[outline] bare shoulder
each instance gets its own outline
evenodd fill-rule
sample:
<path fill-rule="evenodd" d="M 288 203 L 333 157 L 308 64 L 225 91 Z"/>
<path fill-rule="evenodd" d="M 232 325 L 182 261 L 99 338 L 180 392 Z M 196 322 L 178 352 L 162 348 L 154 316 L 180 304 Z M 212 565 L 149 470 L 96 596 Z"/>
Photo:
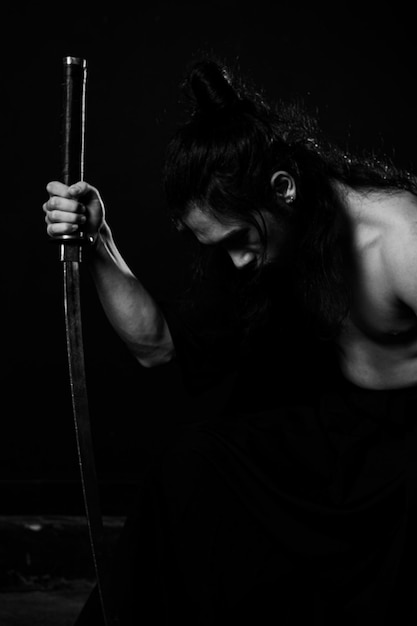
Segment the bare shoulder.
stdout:
<path fill-rule="evenodd" d="M 349 203 L 354 206 L 357 210 L 362 210 L 364 218 L 368 214 L 373 219 L 382 224 L 385 222 L 390 224 L 413 223 L 417 224 L 417 196 L 409 191 L 397 189 L 361 191 L 350 190 L 346 193 Z"/>
<path fill-rule="evenodd" d="M 400 190 L 396 191 L 388 191 L 386 194 L 380 195 L 381 201 L 389 205 L 394 214 L 397 214 L 400 220 L 404 219 L 416 222 L 417 218 L 417 195 L 405 190 Z"/>
<path fill-rule="evenodd" d="M 417 195 L 405 190 L 356 190 L 345 187 L 342 191 L 346 209 L 352 225 L 356 244 L 360 249 L 370 243 L 382 247 L 391 254 L 402 253 L 404 238 L 409 242 L 417 241 Z"/>
<path fill-rule="evenodd" d="M 381 208 L 386 220 L 381 250 L 383 263 L 394 290 L 400 300 L 417 311 L 417 196 L 408 192 L 392 193 L 381 199 Z"/>
<path fill-rule="evenodd" d="M 384 231 L 384 240 L 387 250 L 393 255 L 393 259 L 399 260 L 417 252 L 417 196 L 409 192 L 401 192 L 388 195 L 380 199 L 381 213 L 381 218 L 385 226 Z"/>

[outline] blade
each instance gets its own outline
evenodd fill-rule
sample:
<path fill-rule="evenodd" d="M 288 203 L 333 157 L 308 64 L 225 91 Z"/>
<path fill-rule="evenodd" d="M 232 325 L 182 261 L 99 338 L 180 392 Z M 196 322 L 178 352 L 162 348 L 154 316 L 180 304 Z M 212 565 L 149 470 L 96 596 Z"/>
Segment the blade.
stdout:
<path fill-rule="evenodd" d="M 104 529 L 102 519 L 91 429 L 85 371 L 82 330 L 79 261 L 64 261 L 64 298 L 66 337 L 72 404 L 83 495 L 95 572 L 102 610 L 106 626 L 117 623 L 116 617 L 108 605 L 108 598 L 103 592 L 104 585 L 103 574 L 105 570 L 103 563 L 103 553 Z"/>

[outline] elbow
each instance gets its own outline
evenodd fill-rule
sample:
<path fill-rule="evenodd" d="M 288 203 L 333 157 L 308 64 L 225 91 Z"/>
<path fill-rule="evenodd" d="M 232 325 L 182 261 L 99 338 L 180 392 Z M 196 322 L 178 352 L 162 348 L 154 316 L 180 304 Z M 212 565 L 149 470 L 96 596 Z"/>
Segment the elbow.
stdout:
<path fill-rule="evenodd" d="M 128 348 L 140 365 L 146 368 L 151 368 L 167 364 L 172 361 L 175 356 L 175 347 L 167 325 L 164 323 L 161 328 L 157 328 L 153 325 L 150 332 L 131 333 L 123 338 Z"/>
<path fill-rule="evenodd" d="M 150 353 L 145 355 L 140 353 L 140 355 L 136 354 L 135 357 L 141 366 L 147 368 L 152 368 L 164 365 L 170 363 L 173 359 L 175 355 L 175 351 L 173 350 L 165 351 L 158 351 Z"/>

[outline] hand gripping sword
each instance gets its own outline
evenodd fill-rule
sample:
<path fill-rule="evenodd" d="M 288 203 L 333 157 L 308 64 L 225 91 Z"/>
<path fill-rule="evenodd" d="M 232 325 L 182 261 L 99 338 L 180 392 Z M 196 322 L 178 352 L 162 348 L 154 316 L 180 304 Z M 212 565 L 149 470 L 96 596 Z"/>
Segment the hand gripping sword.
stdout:
<path fill-rule="evenodd" d="M 104 590 L 106 576 L 103 565 L 104 528 L 100 508 L 99 493 L 92 439 L 86 382 L 82 330 L 80 291 L 80 265 L 82 261 L 83 246 L 90 243 L 83 233 L 78 232 L 58 238 L 60 245 L 60 260 L 63 266 L 64 299 L 66 338 L 72 405 L 82 488 L 90 542 L 98 592 L 105 626 L 115 626 L 118 622 L 113 606 Z M 62 177 L 65 184 L 70 185 L 84 178 L 87 63 L 85 59 L 74 57 L 64 57 L 63 62 L 62 166 Z"/>

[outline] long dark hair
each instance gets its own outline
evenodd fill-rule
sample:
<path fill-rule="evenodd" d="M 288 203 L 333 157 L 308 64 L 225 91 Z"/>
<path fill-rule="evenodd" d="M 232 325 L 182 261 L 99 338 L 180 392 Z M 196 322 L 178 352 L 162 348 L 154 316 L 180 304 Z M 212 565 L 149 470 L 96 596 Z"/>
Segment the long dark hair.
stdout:
<path fill-rule="evenodd" d="M 170 216 L 177 227 L 181 230 L 183 217 L 193 203 L 213 213 L 218 219 L 233 217 L 259 225 L 254 217 L 261 209 L 273 212 L 284 220 L 295 220 L 298 234 L 298 248 L 293 265 L 290 269 L 292 290 L 323 334 L 334 336 L 350 309 L 350 257 L 349 234 L 340 196 L 335 190 L 334 182 L 338 181 L 356 189 L 416 190 L 416 181 L 411 175 L 398 169 L 387 159 L 381 159 L 372 154 L 351 155 L 330 142 L 321 132 L 316 119 L 298 103 L 277 103 L 273 106 L 258 92 L 216 60 L 206 59 L 195 64 L 188 73 L 183 85 L 189 108 L 189 117 L 177 130 L 167 148 L 164 172 L 164 183 Z M 294 177 L 297 188 L 297 198 L 290 217 L 284 204 L 277 209 L 277 198 L 270 184 L 272 173 L 284 169 Z M 254 308 L 253 298 L 250 306 L 241 310 L 251 320 L 267 308 L 261 297 Z M 261 238 L 266 234 L 260 229 Z"/>

